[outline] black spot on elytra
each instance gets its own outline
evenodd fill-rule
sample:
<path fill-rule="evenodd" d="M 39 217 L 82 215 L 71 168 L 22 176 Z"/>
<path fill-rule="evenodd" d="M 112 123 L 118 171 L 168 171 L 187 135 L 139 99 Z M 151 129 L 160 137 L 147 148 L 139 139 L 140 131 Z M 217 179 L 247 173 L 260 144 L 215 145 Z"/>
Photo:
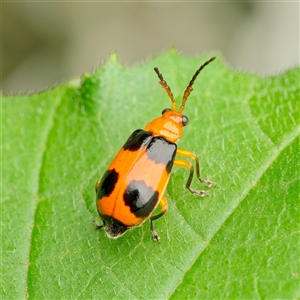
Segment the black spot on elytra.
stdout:
<path fill-rule="evenodd" d="M 97 193 L 97 199 L 99 199 L 106 196 L 106 197 L 110 195 L 114 189 L 119 177 L 119 173 L 114 169 L 110 170 L 107 170 L 103 176 L 99 185 Z"/>
<path fill-rule="evenodd" d="M 147 148 L 147 156 L 157 164 L 163 163 L 162 164 L 166 165 L 166 169 L 168 173 L 170 173 L 172 169 L 176 153 L 177 145 L 174 143 L 169 142 L 163 138 L 161 137 L 156 137 L 152 139 Z"/>
<path fill-rule="evenodd" d="M 152 137 L 151 133 L 141 129 L 136 129 L 131 135 L 123 146 L 123 148 L 124 150 L 135 151 L 148 144 L 150 141 Z"/>
<path fill-rule="evenodd" d="M 134 180 L 130 182 L 125 191 L 123 197 L 125 204 L 130 207 L 130 211 L 138 217 L 146 217 L 152 212 L 158 201 L 158 192 L 153 190 L 151 187 L 147 186 L 143 180 Z"/>

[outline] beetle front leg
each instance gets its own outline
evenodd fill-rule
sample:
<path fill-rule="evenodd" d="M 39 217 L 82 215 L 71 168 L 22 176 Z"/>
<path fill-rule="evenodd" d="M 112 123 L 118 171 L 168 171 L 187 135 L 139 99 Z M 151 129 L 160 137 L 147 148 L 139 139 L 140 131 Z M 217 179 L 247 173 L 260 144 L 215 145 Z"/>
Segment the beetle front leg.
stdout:
<path fill-rule="evenodd" d="M 176 154 L 177 155 L 191 158 L 192 159 L 195 161 L 196 171 L 196 175 L 200 182 L 204 183 L 205 185 L 209 187 L 217 185 L 216 183 L 208 180 L 203 179 L 200 174 L 200 169 L 199 160 L 197 156 L 193 153 L 189 151 L 181 149 L 177 149 Z M 190 168 L 189 166 L 186 167 Z"/>

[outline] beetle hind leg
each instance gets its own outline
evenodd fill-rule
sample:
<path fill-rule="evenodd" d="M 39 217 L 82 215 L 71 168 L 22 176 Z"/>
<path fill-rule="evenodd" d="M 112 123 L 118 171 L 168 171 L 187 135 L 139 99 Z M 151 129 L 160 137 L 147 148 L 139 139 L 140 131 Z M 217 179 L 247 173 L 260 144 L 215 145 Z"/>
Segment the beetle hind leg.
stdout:
<path fill-rule="evenodd" d="M 153 239 L 157 242 L 159 243 L 160 242 L 160 238 L 156 231 L 155 231 L 154 227 L 154 223 L 153 221 L 161 217 L 166 213 L 168 209 L 168 205 L 167 200 L 165 196 L 163 196 L 160 201 L 159 204 L 160 205 L 162 209 L 161 212 L 156 215 L 150 217 L 150 229 L 152 233 Z"/>
<path fill-rule="evenodd" d="M 150 229 L 152 233 L 152 236 L 155 241 L 159 243 L 160 241 L 160 237 L 157 233 L 154 228 L 154 224 L 152 219 L 150 219 Z"/>

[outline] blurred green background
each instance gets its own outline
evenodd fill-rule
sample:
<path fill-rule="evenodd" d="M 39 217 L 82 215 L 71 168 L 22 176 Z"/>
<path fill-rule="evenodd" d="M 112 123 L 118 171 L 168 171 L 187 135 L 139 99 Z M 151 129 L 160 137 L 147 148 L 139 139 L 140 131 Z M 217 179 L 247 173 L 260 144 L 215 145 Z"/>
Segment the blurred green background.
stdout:
<path fill-rule="evenodd" d="M 6 94 L 11 94 L 38 91 L 70 78 L 92 70 L 103 62 L 112 51 L 117 51 L 122 64 L 129 65 L 136 64 L 173 46 L 182 54 L 191 55 L 209 54 L 215 51 L 221 51 L 230 66 L 239 70 L 257 73 L 261 75 L 275 74 L 293 66 L 299 65 L 299 2 L 184 2 L 75 2 L 68 1 L 64 2 L 2 2 L 2 91 Z"/>

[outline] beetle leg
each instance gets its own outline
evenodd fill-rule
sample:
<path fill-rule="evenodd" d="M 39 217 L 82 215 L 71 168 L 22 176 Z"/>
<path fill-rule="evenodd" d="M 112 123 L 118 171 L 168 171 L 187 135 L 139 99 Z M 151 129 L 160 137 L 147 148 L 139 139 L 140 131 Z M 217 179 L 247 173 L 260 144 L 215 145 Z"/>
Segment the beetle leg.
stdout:
<path fill-rule="evenodd" d="M 195 154 L 189 151 L 181 149 L 177 149 L 176 154 L 180 156 L 188 157 L 194 160 L 195 161 L 196 169 L 196 175 L 199 180 L 199 181 L 203 183 L 209 187 L 216 185 L 216 183 L 205 179 L 201 178 L 200 171 L 199 159 L 198 158 Z M 191 168 L 185 164 L 183 165 L 178 165 L 181 166 L 185 166 L 189 168 L 191 172 Z M 193 166 L 192 168 L 192 173 L 193 171 Z M 187 188 L 189 189 L 188 186 Z M 192 176 L 193 178 L 193 175 Z"/>
<path fill-rule="evenodd" d="M 102 226 L 104 225 L 99 225 L 95 222 L 97 221 L 93 221 L 93 224 L 96 230 L 98 230 L 104 227 Z"/>
<path fill-rule="evenodd" d="M 161 217 L 166 213 L 168 209 L 168 205 L 167 200 L 165 196 L 161 196 L 163 197 L 160 200 L 159 205 L 160 205 L 162 209 L 160 213 L 156 215 L 150 217 L 150 229 L 152 232 L 153 239 L 159 243 L 160 242 L 160 238 L 156 231 L 155 231 L 154 227 L 154 223 L 153 221 Z"/>
<path fill-rule="evenodd" d="M 100 184 L 100 180 L 98 180 L 95 184 L 95 188 L 96 194 L 98 189 L 98 188 Z"/>
<path fill-rule="evenodd" d="M 189 168 L 190 172 L 190 174 L 186 183 L 186 187 L 190 192 L 198 195 L 202 197 L 210 193 L 208 191 L 200 190 L 196 190 L 190 187 L 192 180 L 194 172 L 194 168 L 192 164 L 190 162 L 182 160 L 175 160 L 174 162 L 174 166 L 183 167 Z"/>

